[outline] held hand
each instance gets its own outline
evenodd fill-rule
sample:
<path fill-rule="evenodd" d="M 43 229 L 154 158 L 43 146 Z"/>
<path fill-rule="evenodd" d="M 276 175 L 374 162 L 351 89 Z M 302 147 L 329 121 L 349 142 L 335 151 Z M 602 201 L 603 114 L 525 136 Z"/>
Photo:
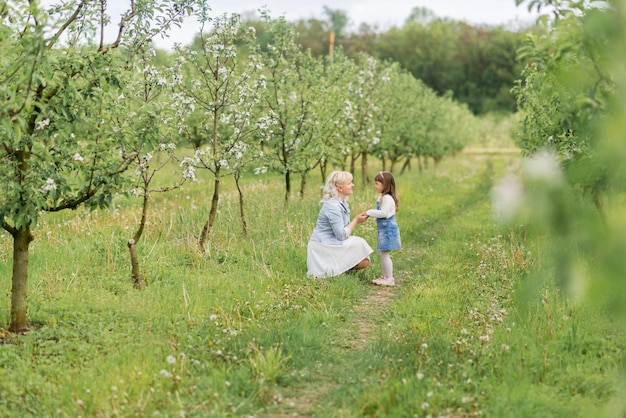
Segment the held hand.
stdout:
<path fill-rule="evenodd" d="M 355 219 L 358 224 L 365 222 L 369 217 L 366 213 L 362 213 L 358 215 L 357 215 Z"/>

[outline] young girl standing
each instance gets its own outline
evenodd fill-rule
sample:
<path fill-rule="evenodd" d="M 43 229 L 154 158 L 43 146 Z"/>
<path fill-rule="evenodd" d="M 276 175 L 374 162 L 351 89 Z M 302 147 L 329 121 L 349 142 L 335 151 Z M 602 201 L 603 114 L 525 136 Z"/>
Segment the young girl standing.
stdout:
<path fill-rule="evenodd" d="M 376 190 L 379 196 L 376 202 L 376 209 L 367 210 L 366 213 L 369 217 L 376 218 L 377 224 L 377 249 L 380 253 L 383 275 L 379 278 L 372 281 L 375 285 L 391 286 L 395 285 L 395 280 L 393 274 L 393 265 L 390 255 L 390 251 L 402 248 L 399 229 L 395 215 L 399 207 L 394 176 L 391 172 L 384 171 L 378 173 L 374 178 Z"/>

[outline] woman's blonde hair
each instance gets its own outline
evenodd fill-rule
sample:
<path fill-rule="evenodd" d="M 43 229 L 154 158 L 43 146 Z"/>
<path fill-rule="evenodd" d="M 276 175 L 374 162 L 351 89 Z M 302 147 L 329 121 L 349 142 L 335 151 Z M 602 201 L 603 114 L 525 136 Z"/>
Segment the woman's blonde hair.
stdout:
<path fill-rule="evenodd" d="M 352 181 L 353 177 L 351 173 L 346 171 L 332 171 L 328 176 L 325 184 L 323 188 L 324 195 L 323 196 L 323 201 L 327 201 L 329 199 L 333 197 L 337 198 L 338 196 L 337 185 L 341 185 L 347 182 Z"/>

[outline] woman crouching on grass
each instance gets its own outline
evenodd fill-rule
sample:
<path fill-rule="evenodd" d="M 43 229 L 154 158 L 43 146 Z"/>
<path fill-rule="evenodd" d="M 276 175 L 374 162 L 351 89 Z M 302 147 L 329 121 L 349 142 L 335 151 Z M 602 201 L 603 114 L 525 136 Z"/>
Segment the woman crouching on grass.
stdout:
<path fill-rule="evenodd" d="M 363 238 L 351 235 L 356 225 L 365 222 L 369 217 L 364 213 L 359 214 L 350 222 L 350 211 L 347 201 L 347 197 L 353 194 L 353 177 L 351 173 L 344 171 L 334 171 L 328 176 L 324 188 L 323 204 L 318 216 L 316 226 L 309 240 L 307 254 L 307 276 L 320 277 L 333 277 L 350 270 L 358 270 L 367 267 L 370 261 L 369 257 L 373 250 Z"/>

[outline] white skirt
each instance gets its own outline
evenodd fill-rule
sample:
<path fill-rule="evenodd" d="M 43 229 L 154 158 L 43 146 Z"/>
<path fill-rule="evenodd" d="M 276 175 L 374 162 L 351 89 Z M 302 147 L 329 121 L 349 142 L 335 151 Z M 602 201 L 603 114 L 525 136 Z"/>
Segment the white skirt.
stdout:
<path fill-rule="evenodd" d="M 350 236 L 340 245 L 330 245 L 324 244 L 314 241 L 309 241 L 307 253 L 307 276 L 312 276 L 316 278 L 331 277 L 344 273 L 352 268 L 364 259 L 369 257 L 373 250 L 363 238 L 355 236 Z"/>

